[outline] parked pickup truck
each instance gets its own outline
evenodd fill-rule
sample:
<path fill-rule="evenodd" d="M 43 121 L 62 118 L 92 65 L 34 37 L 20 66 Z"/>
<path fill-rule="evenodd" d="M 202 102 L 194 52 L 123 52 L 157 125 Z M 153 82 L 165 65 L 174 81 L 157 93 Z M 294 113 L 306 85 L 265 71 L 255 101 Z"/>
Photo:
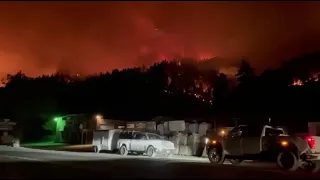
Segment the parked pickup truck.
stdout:
<path fill-rule="evenodd" d="M 142 154 L 146 153 L 149 157 L 153 157 L 159 154 L 164 155 L 168 157 L 172 156 L 173 153 L 175 149 L 174 145 L 172 142 L 165 140 L 159 135 L 153 133 L 149 133 L 133 131 L 124 131 L 119 134 L 119 139 L 117 143 L 117 146 L 121 155 L 126 155 L 130 152 L 131 153 L 135 153 Z"/>
<path fill-rule="evenodd" d="M 312 166 L 312 160 L 318 158 L 312 154 L 312 148 L 314 148 L 314 139 L 308 137 L 290 136 L 286 134 L 282 128 L 266 125 L 261 127 L 246 125 L 242 125 L 232 129 L 229 133 L 223 136 L 217 135 L 210 137 L 206 146 L 208 157 L 211 163 L 216 164 L 222 164 L 227 158 L 233 164 L 239 164 L 245 160 L 251 160 L 272 161 L 276 162 L 281 168 L 289 170 L 295 170 L 299 167 Z"/>

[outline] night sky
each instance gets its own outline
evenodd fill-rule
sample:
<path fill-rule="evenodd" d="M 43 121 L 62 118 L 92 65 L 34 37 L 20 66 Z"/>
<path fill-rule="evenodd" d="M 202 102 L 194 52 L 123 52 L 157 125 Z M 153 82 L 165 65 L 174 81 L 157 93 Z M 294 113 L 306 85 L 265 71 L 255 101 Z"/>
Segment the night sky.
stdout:
<path fill-rule="evenodd" d="M 31 76 L 54 73 L 58 70 L 87 74 L 144 64 L 150 64 L 156 61 L 181 57 L 206 58 L 217 56 L 223 57 L 225 61 L 233 62 L 243 56 L 247 57 L 256 68 L 262 68 L 279 65 L 280 61 L 309 52 L 320 50 L 320 2 L 79 2 L 49 2 L 0 2 L 0 74 L 11 73 L 21 70 Z"/>

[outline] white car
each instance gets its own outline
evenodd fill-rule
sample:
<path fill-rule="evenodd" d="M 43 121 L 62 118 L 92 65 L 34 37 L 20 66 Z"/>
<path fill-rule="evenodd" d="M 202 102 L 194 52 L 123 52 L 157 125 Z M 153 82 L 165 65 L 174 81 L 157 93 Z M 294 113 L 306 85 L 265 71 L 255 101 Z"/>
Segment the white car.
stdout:
<path fill-rule="evenodd" d="M 124 131 L 120 133 L 118 143 L 117 141 L 117 146 L 120 154 L 122 155 L 126 155 L 130 152 L 131 153 L 135 153 L 142 154 L 146 153 L 149 157 L 153 157 L 160 154 L 160 155 L 164 155 L 168 157 L 172 155 L 175 149 L 174 145 L 172 142 L 165 140 L 159 135 L 153 133 L 149 133 L 134 131 Z"/>

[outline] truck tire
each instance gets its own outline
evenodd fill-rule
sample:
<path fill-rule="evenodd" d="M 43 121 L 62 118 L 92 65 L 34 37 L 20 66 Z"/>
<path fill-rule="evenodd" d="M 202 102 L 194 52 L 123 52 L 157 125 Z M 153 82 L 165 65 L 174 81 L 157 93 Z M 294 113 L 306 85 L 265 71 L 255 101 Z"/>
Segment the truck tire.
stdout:
<path fill-rule="evenodd" d="M 298 169 L 299 168 L 299 164 L 296 156 L 293 152 L 289 151 L 283 151 L 285 152 L 280 152 L 277 157 L 277 163 L 281 168 L 285 170 L 294 171 Z"/>
<path fill-rule="evenodd" d="M 240 164 L 244 162 L 244 160 L 240 159 L 230 159 L 230 161 L 229 159 L 230 163 L 235 165 Z"/>
<path fill-rule="evenodd" d="M 122 145 L 119 150 L 119 153 L 124 156 L 128 155 L 128 150 L 125 145 Z"/>
<path fill-rule="evenodd" d="M 146 154 L 150 157 L 155 157 L 156 155 L 155 148 L 153 146 L 149 146 L 147 149 Z"/>
<path fill-rule="evenodd" d="M 223 164 L 225 160 L 225 156 L 222 150 L 220 150 L 216 148 L 212 148 L 210 151 L 209 149 L 208 156 L 210 163 L 215 164 Z"/>

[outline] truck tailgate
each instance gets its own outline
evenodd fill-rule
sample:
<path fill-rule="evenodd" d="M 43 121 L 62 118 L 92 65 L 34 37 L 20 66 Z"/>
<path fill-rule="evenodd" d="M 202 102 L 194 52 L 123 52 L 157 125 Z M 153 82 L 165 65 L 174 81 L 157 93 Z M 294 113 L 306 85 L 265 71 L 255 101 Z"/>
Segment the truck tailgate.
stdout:
<path fill-rule="evenodd" d="M 314 139 L 315 145 L 313 150 L 312 148 L 312 152 L 315 153 L 320 154 L 320 136 L 309 136 L 311 137 Z"/>
<path fill-rule="evenodd" d="M 309 146 L 313 146 L 311 147 L 310 148 L 312 152 L 313 153 L 320 154 L 320 136 L 312 136 L 307 133 L 299 133 L 301 134 L 296 134 L 296 136 L 303 138 L 308 144 Z"/>

